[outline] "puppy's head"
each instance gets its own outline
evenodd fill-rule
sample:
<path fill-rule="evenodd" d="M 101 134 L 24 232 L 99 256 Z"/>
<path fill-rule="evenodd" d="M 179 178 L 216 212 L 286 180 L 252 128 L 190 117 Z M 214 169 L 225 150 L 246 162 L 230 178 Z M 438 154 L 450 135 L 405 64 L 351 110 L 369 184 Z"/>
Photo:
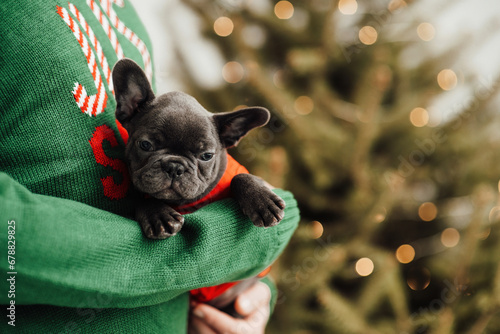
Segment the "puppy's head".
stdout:
<path fill-rule="evenodd" d="M 175 205 L 191 202 L 203 197 L 217 184 L 226 168 L 226 149 L 237 145 L 241 138 L 253 128 L 265 125 L 271 116 L 266 108 L 254 107 L 231 112 L 212 114 L 202 107 L 192 96 L 179 92 L 172 92 L 155 97 L 150 84 L 141 68 L 130 59 L 121 59 L 113 69 L 112 76 L 117 104 L 116 117 L 130 134 L 126 149 L 126 157 L 133 184 L 138 190 Z"/>

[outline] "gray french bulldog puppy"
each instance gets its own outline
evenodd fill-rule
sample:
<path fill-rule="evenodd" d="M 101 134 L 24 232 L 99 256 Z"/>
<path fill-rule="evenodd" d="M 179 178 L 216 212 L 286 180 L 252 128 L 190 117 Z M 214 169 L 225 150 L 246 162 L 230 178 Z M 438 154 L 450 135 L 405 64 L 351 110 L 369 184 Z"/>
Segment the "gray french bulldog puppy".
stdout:
<path fill-rule="evenodd" d="M 172 207 L 195 202 L 209 193 L 216 185 L 224 173 L 227 161 L 226 149 L 237 145 L 240 140 L 251 129 L 265 125 L 269 121 L 270 113 L 266 108 L 252 107 L 232 112 L 212 114 L 202 107 L 193 97 L 181 92 L 172 92 L 155 97 L 150 84 L 143 70 L 131 59 L 120 59 L 111 71 L 117 104 L 116 117 L 130 134 L 126 149 L 126 157 L 132 182 L 137 189 L 148 196 L 136 209 L 136 219 L 139 223 L 145 236 L 152 239 L 165 239 L 178 233 L 183 226 L 184 218 Z M 285 202 L 264 185 L 263 181 L 257 177 L 249 174 L 239 174 L 232 179 L 230 187 L 232 195 L 238 202 L 243 212 L 256 226 L 267 227 L 276 225 L 284 218 Z"/>

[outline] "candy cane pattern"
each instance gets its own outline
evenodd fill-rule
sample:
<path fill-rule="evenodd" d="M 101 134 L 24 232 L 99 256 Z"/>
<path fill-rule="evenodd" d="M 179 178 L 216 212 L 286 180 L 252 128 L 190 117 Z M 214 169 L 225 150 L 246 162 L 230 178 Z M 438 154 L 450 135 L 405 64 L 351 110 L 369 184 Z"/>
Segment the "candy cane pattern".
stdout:
<path fill-rule="evenodd" d="M 82 112 L 90 116 L 96 116 L 101 113 L 102 113 L 107 103 L 107 95 L 98 66 L 95 55 L 87 40 L 75 21 L 69 14 L 67 10 L 59 6 L 56 6 L 58 13 L 71 30 L 79 43 L 86 58 L 90 72 L 91 72 L 93 77 L 95 86 L 97 90 L 97 94 L 89 96 L 83 86 L 76 81 L 73 91 L 73 94 L 76 101 Z M 100 46 L 92 31 L 88 26 L 79 12 L 71 3 L 70 7 L 77 18 L 80 17 L 83 23 L 82 25 L 86 30 L 88 35 L 92 34 L 94 41 L 96 50 L 100 50 L 99 58 L 102 60 L 100 64 L 107 63 L 103 54 Z M 109 80 L 110 74 L 107 79 Z"/>
<path fill-rule="evenodd" d="M 145 72 L 147 76 L 150 81 L 152 80 L 152 73 L 151 58 L 148 50 L 145 44 L 137 35 L 124 25 L 122 21 L 118 17 L 111 5 L 111 1 L 112 2 L 121 7 L 125 6 L 122 0 L 100 0 L 100 3 L 106 13 L 114 27 L 132 43 L 139 51 L 142 57 L 144 65 Z"/>
<path fill-rule="evenodd" d="M 96 51 L 98 58 L 103 70 L 106 81 L 110 90 L 113 90 L 112 85 L 111 74 L 111 70 L 109 66 L 106 58 L 104 55 L 101 45 L 95 36 L 91 28 L 87 23 L 84 18 L 80 13 L 78 9 L 71 3 L 69 3 L 69 8 L 70 10 L 80 23 L 80 24 L 84 29 L 92 45 Z"/>
<path fill-rule="evenodd" d="M 123 49 L 118 41 L 116 34 L 112 26 L 109 24 L 107 16 L 103 14 L 100 8 L 95 2 L 94 0 L 87 0 L 87 4 L 91 9 L 95 16 L 98 20 L 106 33 L 114 49 L 119 60 L 124 57 Z"/>

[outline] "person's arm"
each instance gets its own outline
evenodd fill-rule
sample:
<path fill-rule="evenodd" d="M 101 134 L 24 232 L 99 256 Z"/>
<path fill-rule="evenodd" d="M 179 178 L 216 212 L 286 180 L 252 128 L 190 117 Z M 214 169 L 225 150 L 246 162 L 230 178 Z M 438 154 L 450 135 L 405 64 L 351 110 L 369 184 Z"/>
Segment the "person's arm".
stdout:
<path fill-rule="evenodd" d="M 15 271 L 16 304 L 48 304 L 73 307 L 96 307 L 96 300 L 105 302 L 98 306 L 124 308 L 151 305 L 166 301 L 194 288 L 213 285 L 256 275 L 274 261 L 285 247 L 298 224 L 299 216 L 297 205 L 291 193 L 278 189 L 274 191 L 286 201 L 285 218 L 278 226 L 266 229 L 255 227 L 241 212 L 236 202 L 230 199 L 214 203 L 186 216 L 186 223 L 178 235 L 166 240 L 155 241 L 144 238 L 136 222 L 77 202 L 59 198 L 33 194 L 5 174 L 0 173 L 0 244 L 5 246 L 0 253 L 0 267 L 3 273 Z M 15 261 L 14 270 L 10 270 L 7 255 L 8 223 L 15 220 Z M 7 294 L 1 294 L 0 303 L 4 304 L 9 302 Z M 2 280 L 1 290 L 9 291 L 8 281 Z"/>

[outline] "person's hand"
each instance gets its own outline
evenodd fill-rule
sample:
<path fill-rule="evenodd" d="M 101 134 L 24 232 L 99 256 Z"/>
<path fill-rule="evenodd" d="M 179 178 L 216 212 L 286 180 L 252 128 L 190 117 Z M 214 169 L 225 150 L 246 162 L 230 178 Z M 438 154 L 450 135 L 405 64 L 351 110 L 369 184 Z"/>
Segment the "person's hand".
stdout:
<path fill-rule="evenodd" d="M 223 312 L 215 308 L 205 304 L 199 304 L 193 307 L 190 314 L 188 330 L 188 334 L 263 334 L 270 315 L 270 305 L 271 293 L 269 287 L 262 282 L 258 282 L 242 293 L 235 301 L 235 310 L 244 317 L 241 319 L 236 319 Z"/>

